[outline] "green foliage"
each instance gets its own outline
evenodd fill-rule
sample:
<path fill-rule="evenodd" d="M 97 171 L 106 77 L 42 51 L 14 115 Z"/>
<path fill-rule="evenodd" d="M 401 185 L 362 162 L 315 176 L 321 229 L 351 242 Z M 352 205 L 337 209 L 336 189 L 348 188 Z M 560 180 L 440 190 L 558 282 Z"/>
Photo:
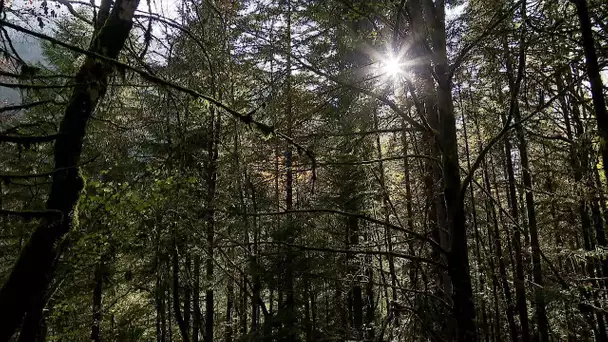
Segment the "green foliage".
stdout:
<path fill-rule="evenodd" d="M 446 107 L 437 55 L 438 8 L 413 9 L 411 1 L 194 1 L 178 6 L 177 21 L 153 20 L 150 44 L 145 50 L 148 18 L 141 12 L 121 60 L 154 76 L 215 98 L 243 115 L 238 118 L 211 104 L 123 68 L 116 68 L 107 94 L 89 122 L 80 168 L 84 186 L 74 214 L 74 225 L 64 243 L 44 315 L 48 341 L 85 341 L 92 335 L 94 290 L 101 283 L 101 340 L 121 341 L 180 340 L 179 316 L 192 334 L 196 325 L 202 338 L 209 300 L 213 291 L 214 340 L 250 341 L 391 340 L 455 340 L 453 269 L 447 270 L 450 260 L 436 246 L 452 251 L 451 215 L 446 206 L 446 153 L 439 142 L 445 129 L 455 128 L 462 180 L 480 154 L 500 132 L 514 102 L 523 119 L 521 130 L 511 129 L 483 156 L 462 203 L 466 216 L 466 243 L 478 339 L 513 340 L 507 316 L 512 307 L 517 335 L 522 323 L 516 308 L 516 284 L 524 283 L 526 311 L 533 326 L 538 327 L 537 297 L 545 301 L 552 340 L 599 340 L 602 311 L 607 308 L 605 273 L 607 268 L 605 178 L 587 81 L 574 7 L 556 2 L 528 8 L 528 21 L 522 20 L 519 7 L 504 13 L 514 2 L 447 1 L 446 48 L 451 66 L 464 51 L 462 62 L 449 81 L 452 98 Z M 55 134 L 73 87 L 73 75 L 85 59 L 83 55 L 43 42 L 44 62 L 20 65 L 21 84 L 58 87 L 25 91 L 23 103 L 49 102 L 14 113 L 0 113 L 2 135 L 33 136 Z M 3 174 L 24 175 L 53 172 L 54 144 L 4 144 L 0 159 Z M 53 177 L 5 177 L 0 192 L 2 210 L 44 210 Z M 4 281 L 37 222 L 2 217 L 0 281 Z M 54 37 L 86 50 L 94 29 L 71 15 L 56 21 Z M 605 12 L 600 2 L 590 1 L 601 63 L 605 64 Z M 403 60 L 404 73 L 390 78 L 378 74 L 378 66 L 395 49 Z M 527 64 L 520 92 L 510 101 L 520 45 L 524 44 Z M 431 124 L 445 107 L 457 118 L 453 128 L 445 116 L 438 118 L 437 135 L 419 131 L 409 123 Z M 541 253 L 532 248 L 530 210 L 534 206 Z M 539 256 L 544 283 L 535 284 L 532 260 Z M 524 278 L 516 279 L 516 248 L 521 248 Z M 509 163 L 513 171 L 515 197 L 510 198 Z M 91 10 L 81 5 L 76 12 L 91 21 Z M 523 170 L 531 172 L 532 189 L 525 187 Z M 528 152 L 529 166 L 522 163 L 522 148 Z M 457 17 L 450 14 L 455 6 L 463 11 Z"/>

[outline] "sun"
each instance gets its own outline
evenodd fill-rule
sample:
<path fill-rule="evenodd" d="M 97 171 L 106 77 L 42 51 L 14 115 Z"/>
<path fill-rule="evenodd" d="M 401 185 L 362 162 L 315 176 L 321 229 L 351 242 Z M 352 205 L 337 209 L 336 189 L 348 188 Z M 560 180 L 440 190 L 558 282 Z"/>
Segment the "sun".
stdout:
<path fill-rule="evenodd" d="M 404 68 L 404 63 L 394 56 L 389 56 L 381 62 L 382 67 L 381 68 L 383 74 L 389 77 L 396 77 L 404 73 L 403 66 Z"/>

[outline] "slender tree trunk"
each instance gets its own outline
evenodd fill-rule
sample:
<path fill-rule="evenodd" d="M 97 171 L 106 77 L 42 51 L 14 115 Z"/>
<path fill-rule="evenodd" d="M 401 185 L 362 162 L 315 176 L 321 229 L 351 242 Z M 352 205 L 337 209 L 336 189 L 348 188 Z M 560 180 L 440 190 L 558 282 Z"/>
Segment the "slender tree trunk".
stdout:
<path fill-rule="evenodd" d="M 379 160 L 378 167 L 380 188 L 382 199 L 382 209 L 384 213 L 384 222 L 389 223 L 390 211 L 389 197 L 390 195 L 386 186 L 384 165 L 382 161 L 383 156 L 380 133 L 376 133 L 376 139 L 377 159 Z M 391 253 L 387 257 L 391 282 L 391 300 L 396 301 L 398 300 L 397 287 L 397 277 L 394 258 Z M 393 241 L 392 231 L 389 227 L 385 227 L 385 240 L 388 252 L 393 253 Z M 380 128 L 378 116 L 378 108 L 374 104 L 373 113 L 374 128 L 377 132 Z"/>
<path fill-rule="evenodd" d="M 165 298 L 165 294 L 164 279 L 162 278 L 163 270 L 162 271 L 163 265 L 162 258 L 157 254 L 157 271 L 155 288 L 156 296 L 156 312 L 157 324 L 156 328 L 157 342 L 166 342 L 166 335 Z"/>
<path fill-rule="evenodd" d="M 596 229 L 597 241 L 598 245 L 605 249 L 608 249 L 608 240 L 606 236 L 605 225 L 608 221 L 608 209 L 606 206 L 606 197 L 604 192 L 601 188 L 601 182 L 598 169 L 594 167 L 593 173 L 594 173 L 596 193 L 597 191 L 596 200 L 601 207 L 601 211 L 600 216 L 603 217 L 604 224 L 598 225 Z M 604 279 L 604 288 L 608 289 L 608 258 L 604 258 L 604 259 L 600 261 L 603 275 Z M 607 317 L 608 320 L 608 314 Z"/>
<path fill-rule="evenodd" d="M 433 19 L 434 15 L 428 15 L 435 10 L 435 4 L 429 0 L 413 0 L 408 3 L 412 27 L 416 35 L 414 50 L 420 61 L 417 69 L 420 79 L 420 88 L 421 108 L 417 108 L 419 114 L 425 118 L 429 128 L 422 133 L 424 154 L 446 161 L 441 155 L 447 151 L 442 151 L 443 146 L 440 136 L 442 118 L 439 107 L 451 106 L 451 97 L 449 98 L 450 104 L 437 102 L 446 100 L 445 96 L 439 97 L 440 90 L 435 87 L 435 81 L 431 72 L 435 58 L 428 53 L 425 46 L 426 33 L 433 26 L 431 36 L 435 38 L 443 33 L 436 26 L 437 22 Z M 444 251 L 436 249 L 432 250 L 432 258 L 448 267 L 434 270 L 437 281 L 436 291 L 438 296 L 449 302 L 454 299 L 454 283 L 448 265 L 450 256 L 445 252 L 449 251 L 452 238 L 450 228 L 452 221 L 449 216 L 445 195 L 446 185 L 446 172 L 441 173 L 443 165 L 439 165 L 436 160 L 426 158 L 424 162 L 423 177 L 426 203 L 427 219 L 425 223 L 428 230 Z M 446 311 L 437 314 L 446 317 L 444 321 L 432 322 L 434 329 L 440 329 L 443 338 L 448 338 L 455 335 L 455 326 L 458 325 L 457 319 L 459 315 L 455 313 L 451 315 Z M 442 54 L 434 50 L 439 47 L 433 45 L 433 54 Z M 437 5 L 442 7 L 443 3 Z M 450 89 L 452 85 L 447 85 Z"/>
<path fill-rule="evenodd" d="M 216 164 L 218 156 L 218 146 L 220 130 L 219 124 L 221 119 L 217 114 L 214 108 L 210 109 L 209 130 L 210 136 L 207 147 L 209 159 L 206 171 L 207 195 L 206 202 L 207 208 L 205 208 L 205 219 L 207 226 L 206 238 L 207 246 L 205 275 L 206 279 L 207 287 L 205 295 L 206 308 L 205 313 L 205 342 L 213 342 L 214 338 L 214 292 L 213 288 L 214 266 L 214 246 L 215 224 L 215 199 L 217 172 L 217 168 Z"/>
<path fill-rule="evenodd" d="M 287 218 L 287 235 L 286 242 L 288 245 L 286 249 L 285 278 L 285 285 L 284 320 L 283 325 L 285 341 L 297 341 L 296 328 L 297 319 L 296 315 L 294 285 L 294 251 L 290 246 L 295 240 L 295 226 L 292 215 L 288 213 Z M 291 72 L 292 66 L 291 55 L 292 39 L 291 34 L 292 28 L 291 24 L 292 16 L 291 0 L 286 0 L 286 24 L 287 38 L 286 42 L 288 51 L 286 65 L 287 71 L 285 87 L 286 99 L 287 135 L 292 137 L 293 129 L 293 116 L 291 84 L 292 80 Z M 285 166 L 286 172 L 285 191 L 286 211 L 289 212 L 293 210 L 293 171 L 292 166 L 293 162 L 291 145 L 288 145 L 285 152 Z"/>
<path fill-rule="evenodd" d="M 523 125 L 519 124 L 516 128 L 517 137 L 519 142 L 519 148 L 522 171 L 522 177 L 525 195 L 530 240 L 532 251 L 533 277 L 534 281 L 540 289 L 537 288 L 535 292 L 535 305 L 539 336 L 541 342 L 549 342 L 548 331 L 548 323 L 545 300 L 542 290 L 544 284 L 541 265 L 541 261 L 536 212 L 536 205 L 534 200 L 533 187 L 528 151 L 528 144 L 525 135 Z M 521 121 L 521 115 L 519 106 L 515 106 L 513 119 L 517 122 Z"/>
<path fill-rule="evenodd" d="M 568 98 L 564 95 L 559 98 L 561 108 L 563 113 L 567 136 L 572 141 L 577 141 L 577 145 L 572 145 L 570 153 L 570 162 L 573 172 L 575 184 L 580 184 L 584 182 L 584 173 L 594 173 L 598 170 L 590 171 L 589 153 L 591 149 L 590 143 L 584 135 L 583 127 L 580 117 L 580 112 L 573 98 Z M 592 250 L 591 236 L 593 232 L 591 218 L 586 208 L 591 207 L 597 241 L 599 243 L 604 233 L 604 225 L 599 208 L 599 205 L 594 199 L 590 205 L 588 198 L 587 193 L 596 186 L 591 175 L 585 188 L 581 188 L 578 194 L 580 198 L 579 203 L 579 213 L 585 249 Z M 600 312 L 596 312 L 599 340 L 608 340 L 605 326 L 604 315 Z M 596 261 L 592 259 L 587 259 L 587 266 L 586 273 L 591 278 L 595 277 L 595 271 L 592 266 Z M 566 88 L 563 82 L 562 75 L 558 75 L 556 79 L 558 90 L 562 91 Z M 592 314 L 588 308 L 581 307 L 582 313 L 591 317 Z M 601 277 L 602 272 L 598 270 L 598 277 Z M 571 118 L 574 123 L 574 130 L 572 129 Z M 595 284 L 600 287 L 600 281 Z M 572 104 L 572 110 L 570 109 L 569 104 Z M 570 92 L 575 91 L 571 87 Z M 588 296 L 585 292 L 583 296 Z M 603 238 L 605 242 L 605 234 Z"/>
<path fill-rule="evenodd" d="M 183 304 L 184 308 L 183 312 L 184 320 L 184 324 L 188 332 L 189 337 L 190 336 L 191 326 L 191 309 L 192 287 L 191 278 L 192 272 L 192 268 L 190 256 L 190 252 L 186 244 L 185 261 L 185 272 L 187 276 L 187 280 L 184 285 L 184 293 Z"/>
<path fill-rule="evenodd" d="M 478 224 L 476 203 L 475 199 L 473 186 L 469 186 L 470 194 L 470 202 L 475 238 L 475 257 L 477 261 L 477 272 L 479 288 L 479 291 L 485 291 L 485 279 L 484 275 L 486 271 L 483 268 L 484 261 L 481 256 L 480 246 L 483 242 L 481 236 Z M 465 114 L 466 110 L 463 106 L 462 122 L 463 136 L 465 143 L 465 150 L 468 172 L 470 172 L 471 168 L 469 141 L 467 126 L 468 113 Z M 481 316 L 483 324 L 482 330 L 485 337 L 486 342 L 488 342 L 489 335 L 488 328 L 488 319 L 486 311 L 486 305 L 485 301 L 482 301 L 480 306 Z M 459 90 L 459 98 L 462 107 L 462 100 Z"/>
<path fill-rule="evenodd" d="M 318 314 L 318 310 L 317 299 L 315 289 L 316 286 L 313 285 L 309 294 L 310 298 L 311 320 L 311 328 L 313 341 L 317 341 L 317 332 Z"/>
<path fill-rule="evenodd" d="M 305 275 L 304 284 L 305 289 L 304 290 L 304 314 L 305 338 L 306 342 L 313 342 L 313 336 L 312 323 L 311 314 L 310 299 L 311 291 L 310 286 L 311 288 L 311 283 L 308 275 Z"/>
<path fill-rule="evenodd" d="M 524 342 L 530 341 L 530 330 L 526 297 L 524 263 L 522 252 L 521 233 L 520 227 L 514 225 L 512 244 L 515 254 L 515 282 L 516 304 L 520 320 L 522 336 L 521 337 Z M 509 111 L 509 116 L 514 116 L 514 113 L 519 111 L 518 99 L 525 68 L 525 61 L 524 34 L 522 30 L 520 42 L 518 69 L 516 76 L 511 58 L 508 40 L 506 35 L 503 36 L 503 50 L 509 83 L 510 100 Z M 504 144 L 507 176 L 508 178 L 508 192 L 509 204 L 511 211 L 511 215 L 516 222 L 519 222 L 519 208 L 516 187 L 516 183 L 512 155 L 512 147 L 510 138 L 508 135 L 504 140 Z M 509 121 L 503 112 L 502 117 L 503 125 L 509 124 Z"/>
<path fill-rule="evenodd" d="M 232 315 L 234 303 L 233 300 L 234 292 L 234 288 L 233 284 L 229 281 L 227 288 L 227 294 L 226 313 L 226 317 L 225 338 L 226 342 L 232 342 L 233 338 L 233 326 L 232 322 L 233 320 Z"/>
<path fill-rule="evenodd" d="M 101 342 L 101 337 L 100 328 L 102 316 L 102 296 L 104 269 L 103 261 L 101 261 L 95 266 L 94 277 L 94 287 L 93 294 L 92 317 L 91 340 L 95 342 Z"/>
<path fill-rule="evenodd" d="M 362 290 L 360 282 L 356 278 L 348 294 L 348 308 L 349 326 L 353 328 L 356 336 L 353 336 L 354 339 L 361 339 L 363 320 L 363 309 Z M 349 246 L 359 246 L 359 230 L 357 218 L 348 218 L 347 226 L 348 226 L 350 236 L 349 241 Z M 352 265 L 352 255 L 348 255 L 350 271 L 351 274 L 355 274 L 359 271 Z M 349 335 L 347 338 L 351 338 Z"/>
<path fill-rule="evenodd" d="M 495 256 L 499 266 L 499 272 L 503 291 L 505 298 L 506 316 L 511 336 L 513 342 L 519 341 L 519 336 L 514 317 L 515 315 L 515 309 L 513 306 L 512 296 L 508 280 L 508 276 L 506 268 L 506 263 L 503 256 L 502 239 L 500 234 L 498 220 L 492 206 L 493 235 Z M 484 168 L 486 188 L 491 195 L 491 188 L 489 176 L 487 168 Z M 497 199 L 499 204 L 501 199 Z"/>
<path fill-rule="evenodd" d="M 402 138 L 402 152 L 404 156 L 403 162 L 404 174 L 404 184 L 405 188 L 406 204 L 407 226 L 410 231 L 415 231 L 414 225 L 413 204 L 413 199 L 411 186 L 410 163 L 407 155 L 409 151 L 408 144 L 408 140 L 405 122 L 402 118 L 401 124 L 403 130 L 401 134 Z M 409 266 L 408 271 L 410 285 L 412 288 L 416 288 L 416 268 Z M 411 254 L 414 255 L 414 244 L 412 241 L 408 246 Z"/>
<path fill-rule="evenodd" d="M 372 267 L 373 263 L 372 255 L 366 255 L 365 258 L 366 265 L 365 268 L 365 272 L 367 279 L 365 290 L 365 325 L 369 330 L 368 336 L 363 336 L 364 339 L 370 340 L 374 340 L 374 331 L 372 328 L 374 323 L 375 315 L 374 285 L 374 272 Z M 365 237 L 367 241 L 368 235 L 366 232 Z M 392 290 L 396 291 L 395 286 Z"/>
<path fill-rule="evenodd" d="M 251 305 L 251 329 L 253 333 L 257 332 L 260 321 L 260 306 L 258 300 L 261 296 L 261 284 L 258 255 L 259 251 L 259 242 L 260 228 L 255 214 L 253 217 L 253 226 L 254 230 L 253 237 L 253 262 L 254 268 L 252 276 L 253 280 L 252 298 Z M 257 203 L 255 193 L 252 185 L 251 190 L 252 205 L 254 214 L 257 213 Z M 270 299 L 272 312 L 272 293 Z"/>
<path fill-rule="evenodd" d="M 519 147 L 522 170 L 522 174 L 528 218 L 528 224 L 530 235 L 530 241 L 532 249 L 533 277 L 535 283 L 542 289 L 544 283 L 542 273 L 539 241 L 534 197 L 532 190 L 533 185 L 531 176 L 527 141 L 525 137 L 523 128 L 519 124 L 517 128 L 517 133 L 519 141 Z M 538 331 L 542 342 L 548 342 L 548 324 L 544 296 L 542 290 L 536 289 L 535 294 L 535 304 L 538 327 Z M 520 122 L 521 116 L 516 109 L 515 120 Z"/>
<path fill-rule="evenodd" d="M 596 243 L 599 244 L 599 240 L 601 239 L 600 234 L 604 235 L 604 222 L 603 222 L 597 199 L 594 199 L 591 204 L 591 209 L 593 221 L 594 223 Z M 603 342 L 608 342 L 608 338 L 604 312 L 600 310 L 595 310 L 595 311 L 599 334 L 598 339 Z M 600 280 L 603 276 L 602 261 L 595 258 L 591 258 L 590 262 L 595 269 L 596 278 L 599 278 L 594 282 L 597 289 L 603 289 L 604 281 Z M 598 307 L 602 306 L 599 301 L 599 295 L 594 293 L 595 306 Z M 605 241 L 605 234 L 603 238 Z"/>
<path fill-rule="evenodd" d="M 488 233 L 488 243 L 490 251 L 494 256 L 498 265 L 498 269 L 499 277 L 496 276 L 496 270 L 494 261 L 490 255 L 489 259 L 493 288 L 495 310 L 495 330 L 493 334 L 494 341 L 497 335 L 502 338 L 498 293 L 497 288 L 501 285 L 505 300 L 506 316 L 512 342 L 518 341 L 518 333 L 515 321 L 515 309 L 513 305 L 511 290 L 509 285 L 506 264 L 503 255 L 502 239 L 500 234 L 499 223 L 494 203 L 489 197 L 485 202 Z M 494 159 L 490 158 L 490 165 L 485 159 L 482 163 L 483 177 L 482 177 L 487 194 L 490 198 L 492 195 L 492 187 L 488 167 L 494 169 L 493 160 Z M 473 116 L 473 120 L 477 134 L 478 151 L 481 153 L 484 147 L 481 138 L 481 130 L 477 116 Z M 468 92 L 469 105 L 473 107 L 474 102 L 471 92 Z M 496 202 L 500 203 L 499 197 Z"/>
<path fill-rule="evenodd" d="M 606 106 L 606 101 L 604 95 L 604 88 L 600 73 L 600 69 L 596 52 L 592 26 L 588 10 L 587 0 L 570 0 L 575 4 L 579 21 L 582 38 L 582 43 L 586 60 L 587 73 L 589 78 L 594 109 L 596 119 L 600 138 L 600 145 L 603 163 L 604 171 L 608 178 L 608 112 Z"/>
<path fill-rule="evenodd" d="M 173 253 L 172 252 L 170 259 L 167 263 L 166 271 L 166 275 L 167 283 L 165 287 L 167 290 L 167 318 L 168 338 L 169 342 L 173 342 L 173 330 L 172 315 L 173 317 L 172 310 L 172 305 L 173 301 L 169 298 L 173 296 L 170 288 L 175 285 L 169 285 L 169 279 L 172 279 L 171 275 L 171 269 Z M 169 263 L 171 262 L 171 266 Z"/>
<path fill-rule="evenodd" d="M 181 308 L 180 301 L 179 291 L 180 287 L 179 272 L 179 258 L 176 243 L 174 239 L 173 246 L 172 266 L 173 272 L 173 289 L 172 287 L 173 295 L 173 307 L 177 324 L 181 334 L 182 340 L 185 342 L 189 342 L 189 332 L 185 323 Z"/>
<path fill-rule="evenodd" d="M 200 308 L 200 275 L 201 263 L 200 256 L 195 255 L 194 261 L 193 280 L 194 283 L 193 288 L 193 317 L 192 328 L 193 334 L 192 338 L 193 342 L 198 342 L 199 338 L 201 323 L 202 316 Z"/>

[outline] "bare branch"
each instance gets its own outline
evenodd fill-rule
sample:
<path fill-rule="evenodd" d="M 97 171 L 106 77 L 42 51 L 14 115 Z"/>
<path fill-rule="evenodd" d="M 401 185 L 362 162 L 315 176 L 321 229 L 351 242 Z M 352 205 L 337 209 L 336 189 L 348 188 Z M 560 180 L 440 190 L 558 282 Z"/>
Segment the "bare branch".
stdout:
<path fill-rule="evenodd" d="M 249 213 L 236 213 L 245 216 L 275 216 L 291 214 L 321 213 L 331 214 L 335 214 L 343 216 L 356 218 L 386 227 L 398 231 L 408 234 L 419 239 L 430 243 L 435 248 L 440 251 L 445 253 L 445 250 L 435 241 L 427 236 L 405 228 L 358 213 L 354 213 L 331 209 L 299 209 L 301 210 L 296 210 L 277 212 Z"/>
<path fill-rule="evenodd" d="M 113 64 L 123 69 L 134 72 L 150 82 L 186 93 L 196 98 L 201 98 L 222 109 L 243 123 L 254 127 L 259 131 L 266 135 L 273 135 L 281 138 L 285 140 L 290 144 L 297 148 L 298 152 L 303 152 L 310 158 L 313 165 L 313 170 L 315 169 L 315 160 L 314 153 L 310 150 L 296 142 L 290 137 L 276 130 L 274 126 L 267 125 L 261 122 L 255 121 L 251 115 L 242 114 L 220 101 L 210 96 L 205 95 L 193 90 L 164 79 L 137 68 L 130 65 L 94 52 L 86 50 L 77 46 L 67 43 L 44 34 L 27 29 L 4 20 L 0 19 L 0 25 L 8 27 L 20 32 L 48 41 L 52 43 L 103 61 Z M 313 180 L 315 177 L 313 171 Z"/>
<path fill-rule="evenodd" d="M 386 161 L 400 161 L 406 158 L 418 158 L 431 160 L 436 162 L 440 162 L 440 160 L 436 158 L 427 155 L 409 154 L 411 155 L 406 155 L 390 157 L 385 157 L 381 159 L 367 160 L 348 162 L 321 162 L 317 163 L 317 166 L 332 166 L 337 165 L 335 166 L 344 165 L 365 165 L 378 163 Z"/>
<path fill-rule="evenodd" d="M 50 89 L 71 88 L 77 86 L 77 84 L 57 85 L 34 85 L 28 84 L 10 83 L 0 82 L 0 86 L 8 88 L 21 89 Z"/>
<path fill-rule="evenodd" d="M 340 249 L 328 247 L 315 247 L 286 243 L 276 242 L 276 241 L 272 244 L 282 245 L 302 250 L 323 252 L 343 254 L 353 254 L 373 255 L 390 256 L 409 260 L 419 262 L 423 262 L 444 269 L 446 268 L 446 266 L 438 262 L 426 258 L 409 255 L 397 252 L 379 251 L 370 250 L 352 249 Z"/>
<path fill-rule="evenodd" d="M 566 87 L 556 94 L 542 105 L 522 119 L 518 122 L 504 126 L 500 132 L 495 137 L 491 139 L 479 154 L 469 171 L 462 184 L 460 194 L 461 198 L 464 198 L 465 192 L 473 177 L 475 172 L 481 165 L 487 154 L 493 147 L 497 143 L 502 140 L 507 133 L 518 126 L 524 123 L 536 115 L 540 113 L 552 105 L 553 102 L 568 91 L 568 87 Z M 576 80 L 572 82 L 578 81 Z"/>
<path fill-rule="evenodd" d="M 13 111 L 32 108 L 41 105 L 47 104 L 49 103 L 58 104 L 57 102 L 49 100 L 43 100 L 45 101 L 40 101 L 29 103 L 18 105 L 1 107 L 0 109 L 0 113 L 9 111 Z"/>
<path fill-rule="evenodd" d="M 69 167 L 65 167 L 56 169 L 49 172 L 32 174 L 0 174 L 0 179 L 5 181 L 13 179 L 23 179 L 40 178 L 52 176 L 54 174 L 59 172 L 77 168 L 93 162 L 100 156 L 98 155 L 78 165 Z"/>
<path fill-rule="evenodd" d="M 305 139 L 317 137 L 333 137 L 356 136 L 362 136 L 375 134 L 392 133 L 413 132 L 417 132 L 420 130 L 413 128 L 403 128 L 399 127 L 399 128 L 382 129 L 370 131 L 364 131 L 341 133 L 317 133 L 299 136 L 296 136 L 296 138 L 301 139 Z"/>
<path fill-rule="evenodd" d="M 65 0 L 52 0 L 59 3 L 63 5 L 67 8 L 71 15 L 77 18 L 90 25 L 93 25 L 93 22 L 84 17 L 77 12 L 69 1 Z"/>
<path fill-rule="evenodd" d="M 520 6 L 521 2 L 522 1 L 518 1 L 510 7 L 507 11 L 503 12 L 497 12 L 489 22 L 494 22 L 489 26 L 476 38 L 470 43 L 462 49 L 456 58 L 450 69 L 448 73 L 448 80 L 451 80 L 457 70 L 465 60 L 469 52 L 479 44 L 488 36 L 492 33 L 495 28 L 499 25 L 511 14 Z M 493 20 L 496 18 L 502 14 L 497 20 Z"/>

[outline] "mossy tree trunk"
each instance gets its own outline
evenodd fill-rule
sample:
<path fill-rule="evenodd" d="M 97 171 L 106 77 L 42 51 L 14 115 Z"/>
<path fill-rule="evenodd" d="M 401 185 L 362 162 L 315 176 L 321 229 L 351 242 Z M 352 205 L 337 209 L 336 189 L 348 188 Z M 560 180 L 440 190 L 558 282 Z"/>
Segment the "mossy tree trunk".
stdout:
<path fill-rule="evenodd" d="M 54 148 L 54 170 L 51 188 L 46 207 L 50 214 L 42 220 L 21 252 L 8 279 L 0 291 L 0 341 L 7 341 L 17 330 L 25 314 L 29 311 L 36 299 L 44 296 L 53 277 L 55 262 L 60 252 L 60 242 L 73 225 L 75 211 L 83 186 L 83 181 L 78 171 L 87 125 L 92 113 L 105 94 L 108 87 L 108 78 L 113 72 L 112 66 L 107 62 L 88 56 L 80 69 L 75 76 L 76 85 L 64 114 Z M 99 19 L 107 17 L 105 24 L 101 25 L 90 44 L 88 51 L 113 59 L 117 58 L 125 43 L 132 28 L 134 13 L 140 0 L 117 0 L 111 9 L 107 5 L 111 1 L 103 1 L 101 8 L 107 8 L 107 13 L 100 13 Z"/>

